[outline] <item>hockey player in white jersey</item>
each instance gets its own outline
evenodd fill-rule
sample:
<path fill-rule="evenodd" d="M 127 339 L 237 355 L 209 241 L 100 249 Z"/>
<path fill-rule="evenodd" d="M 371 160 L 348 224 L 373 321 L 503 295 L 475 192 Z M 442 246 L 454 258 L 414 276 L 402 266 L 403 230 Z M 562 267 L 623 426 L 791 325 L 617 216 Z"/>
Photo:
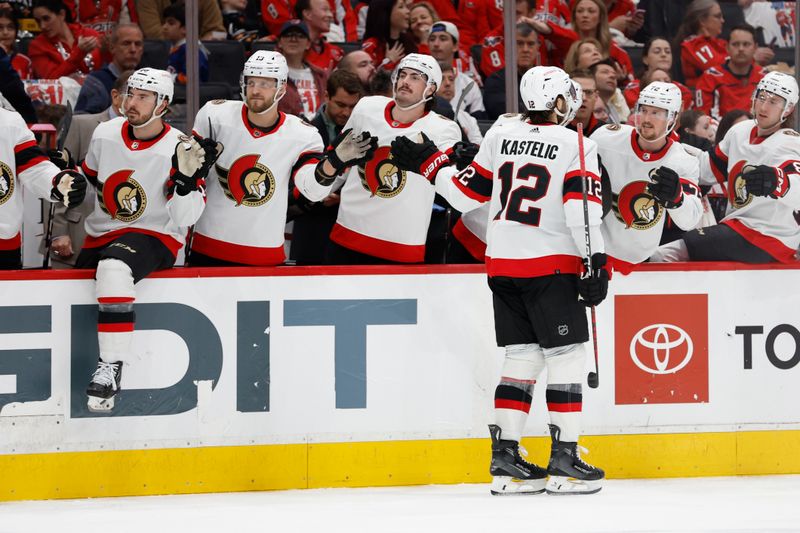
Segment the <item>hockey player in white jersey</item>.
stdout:
<path fill-rule="evenodd" d="M 194 123 L 194 133 L 222 143 L 227 148 L 211 170 L 207 184 L 207 205 L 196 226 L 189 261 L 194 266 L 231 265 L 278 265 L 284 262 L 284 232 L 291 179 L 293 194 L 300 194 L 310 201 L 320 201 L 328 195 L 335 178 L 348 167 L 360 164 L 369 159 L 377 146 L 377 140 L 365 130 L 360 130 L 358 136 L 346 128 L 327 153 L 317 129 L 296 116 L 278 112 L 277 104 L 286 92 L 288 68 L 285 58 L 278 52 L 257 51 L 246 61 L 240 80 L 242 101 L 214 101 L 207 104 L 199 111 Z"/>
<path fill-rule="evenodd" d="M 763 77 L 757 86 L 752 99 L 752 111 L 754 119 L 741 122 L 731 128 L 712 153 L 700 152 L 700 185 L 723 184 L 728 196 L 728 213 L 720 224 L 688 232 L 682 239 L 662 246 L 653 255 L 650 261 L 737 261 L 749 263 L 795 263 L 800 242 L 800 227 L 793 213 L 800 208 L 800 134 L 788 126 L 788 121 L 795 111 L 799 95 L 797 83 L 793 76 L 772 71 Z"/>
<path fill-rule="evenodd" d="M 375 96 L 362 98 L 355 107 L 345 127 L 357 133 L 367 131 L 378 137 L 378 147 L 371 159 L 364 164 L 352 168 L 344 175 L 337 221 L 332 231 L 326 260 L 328 264 L 379 263 L 418 263 L 424 260 L 426 239 L 435 192 L 432 182 L 438 169 L 450 164 L 447 154 L 461 138 L 461 131 L 456 123 L 432 111 L 433 99 L 442 77 L 439 65 L 430 55 L 407 54 L 392 75 L 394 98 Z M 410 170 L 397 168 L 390 151 L 391 142 L 399 136 L 416 139 L 422 135 L 430 139 L 442 155 L 421 168 Z"/>
<path fill-rule="evenodd" d="M 3 133 L 0 137 L 0 270 L 15 269 L 22 269 L 21 254 L 21 229 L 23 217 L 23 197 L 21 187 L 25 187 L 30 193 L 53 202 L 62 202 L 69 208 L 79 205 L 83 200 L 86 189 L 86 182 L 83 176 L 72 170 L 62 170 L 50 161 L 38 146 L 34 136 L 18 113 L 0 108 L 0 122 L 3 128 Z"/>
<path fill-rule="evenodd" d="M 598 145 L 599 155 L 610 178 L 613 211 L 607 214 L 601 227 L 609 263 L 615 271 L 627 274 L 638 264 L 648 259 L 659 245 L 667 212 L 679 228 L 687 231 L 695 228 L 703 213 L 697 182 L 699 169 L 697 158 L 669 138 L 680 112 L 682 95 L 680 89 L 672 83 L 653 82 L 640 92 L 634 112 L 635 127 L 627 125 L 607 125 L 599 128 L 590 136 Z"/>
<path fill-rule="evenodd" d="M 524 73 L 519 90 L 528 112 L 520 119 L 491 128 L 472 164 L 461 172 L 449 166 L 437 172 L 436 189 L 457 209 L 465 213 L 489 202 L 492 216 L 487 233 L 486 266 L 493 297 L 497 343 L 507 350 L 502 376 L 495 393 L 495 423 L 491 426 L 493 494 L 536 494 L 546 491 L 558 494 L 593 493 L 600 490 L 604 472 L 582 461 L 578 451 L 585 359 L 583 344 L 589 339 L 585 305 L 598 305 L 606 296 L 608 281 L 600 229 L 602 210 L 596 143 L 585 139 L 585 178 L 581 174 L 577 134 L 562 126 L 569 120 L 576 91 L 565 71 L 555 67 L 535 67 Z M 528 462 L 521 456 L 519 443 L 531 404 L 534 384 L 546 366 L 548 373 L 546 396 L 550 416 L 551 454 L 547 470 Z M 414 168 L 430 157 L 431 143 L 414 143 L 400 136 L 391 147 L 399 168 Z M 593 249 L 591 276 L 582 277 L 586 247 L 585 232 L 589 230 Z M 585 179 L 589 225 L 585 228 L 582 183 Z"/>
<path fill-rule="evenodd" d="M 164 123 L 161 118 L 173 96 L 173 82 L 169 72 L 144 67 L 129 77 L 122 107 L 124 115 L 101 124 L 94 131 L 82 170 L 95 188 L 94 209 L 85 222 L 87 239 L 75 265 L 79 268 L 96 268 L 96 296 L 99 304 L 98 333 L 100 360 L 87 389 L 89 410 L 107 411 L 113 408 L 116 395 L 120 388 L 123 363 L 129 355 L 135 320 L 134 310 L 135 284 L 153 271 L 172 267 L 179 249 L 183 246 L 187 228 L 196 222 L 204 207 L 204 177 L 217 154 L 217 146 L 210 143 L 201 144 Z"/>

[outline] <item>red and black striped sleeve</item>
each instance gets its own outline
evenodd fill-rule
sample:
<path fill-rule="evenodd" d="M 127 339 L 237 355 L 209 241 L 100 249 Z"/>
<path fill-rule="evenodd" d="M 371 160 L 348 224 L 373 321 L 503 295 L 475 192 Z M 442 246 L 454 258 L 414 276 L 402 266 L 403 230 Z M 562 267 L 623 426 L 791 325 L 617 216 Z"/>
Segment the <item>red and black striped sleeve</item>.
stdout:
<path fill-rule="evenodd" d="M 453 182 L 462 193 L 473 200 L 483 203 L 488 202 L 491 197 L 493 185 L 493 178 L 492 173 L 474 161 L 470 165 L 453 177 Z"/>
<path fill-rule="evenodd" d="M 308 151 L 300 154 L 292 168 L 291 177 L 292 181 L 300 169 L 307 165 L 316 165 L 324 159 L 324 154 L 316 151 Z"/>
<path fill-rule="evenodd" d="M 724 153 L 718 144 L 713 150 L 709 152 L 709 162 L 712 172 L 719 183 L 725 186 L 727 183 L 728 156 Z"/>
<path fill-rule="evenodd" d="M 16 171 L 17 175 L 34 166 L 42 162 L 48 161 L 48 159 L 36 142 L 37 141 L 33 139 L 16 145 L 14 149 Z"/>
<path fill-rule="evenodd" d="M 565 203 L 570 200 L 583 200 L 583 191 L 581 173 L 578 169 L 567 173 L 564 177 L 563 194 L 563 202 Z M 601 179 L 597 174 L 587 171 L 586 174 L 587 179 L 586 183 L 587 197 L 588 201 L 597 203 L 602 206 L 602 184 Z"/>

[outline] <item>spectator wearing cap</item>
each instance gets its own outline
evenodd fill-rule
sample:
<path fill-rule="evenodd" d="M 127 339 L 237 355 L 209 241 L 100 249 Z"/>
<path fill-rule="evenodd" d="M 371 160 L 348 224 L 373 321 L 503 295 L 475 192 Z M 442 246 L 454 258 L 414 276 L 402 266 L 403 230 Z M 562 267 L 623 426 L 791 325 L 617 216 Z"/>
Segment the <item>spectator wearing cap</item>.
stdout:
<path fill-rule="evenodd" d="M 336 67 L 344 55 L 343 50 L 339 47 L 327 42 L 323 35 L 330 31 L 333 15 L 331 8 L 327 0 L 297 0 L 295 7 L 296 18 L 301 20 L 307 25 L 310 42 L 310 47 L 306 54 L 306 61 L 324 71 L 329 71 Z"/>
<path fill-rule="evenodd" d="M 528 22 L 520 22 L 516 26 L 517 60 L 517 72 L 519 81 L 525 72 L 535 65 L 539 54 L 540 43 L 538 33 Z M 489 119 L 494 120 L 506 112 L 505 77 L 505 68 L 496 71 L 485 80 L 483 99 Z M 523 102 L 518 96 L 519 109 L 525 109 Z"/>
<path fill-rule="evenodd" d="M 346 54 L 339 63 L 338 69 L 344 70 L 356 75 L 361 82 L 366 92 L 369 92 L 370 83 L 377 70 L 372 62 L 371 56 L 363 50 L 355 50 Z"/>
<path fill-rule="evenodd" d="M 697 80 L 695 93 L 697 109 L 717 120 L 733 109 L 749 109 L 752 95 L 765 72 L 754 60 L 756 47 L 755 29 L 751 25 L 744 24 L 735 27 L 731 30 L 727 47 L 729 57 L 722 65 L 708 69 Z"/>
<path fill-rule="evenodd" d="M 76 113 L 99 113 L 107 109 L 111 104 L 111 91 L 116 80 L 123 71 L 135 69 L 140 63 L 143 53 L 143 33 L 137 24 L 128 23 L 117 25 L 112 31 L 110 38 L 110 51 L 112 55 L 112 61 L 101 70 L 90 73 L 85 80 L 81 88 L 75 108 Z"/>
<path fill-rule="evenodd" d="M 598 100 L 602 100 L 607 110 L 609 119 L 606 121 L 618 124 L 624 124 L 627 120 L 630 114 L 630 110 L 621 91 L 618 87 L 618 75 L 615 63 L 612 59 L 607 58 L 597 62 L 591 66 L 591 71 L 594 75 L 599 96 Z"/>
<path fill-rule="evenodd" d="M 362 49 L 371 55 L 374 65 L 392 72 L 401 59 L 407 54 L 418 52 L 412 33 L 409 30 L 409 0 L 371 0 L 367 16 Z"/>
<path fill-rule="evenodd" d="M 182 1 L 168 6 L 164 9 L 162 30 L 164 38 L 172 44 L 169 56 L 167 70 L 172 74 L 176 83 L 186 85 L 186 38 L 185 15 L 185 6 Z M 200 81 L 205 82 L 209 80 L 209 62 L 204 48 L 200 45 L 198 52 Z"/>
<path fill-rule="evenodd" d="M 305 57 L 310 47 L 309 29 L 305 23 L 294 18 L 283 25 L 278 38 L 278 49 L 285 56 L 288 66 L 288 78 L 285 96 L 280 100 L 279 110 L 287 113 L 305 117 L 309 121 L 314 118 L 323 101 L 327 72 L 305 62 Z"/>
<path fill-rule="evenodd" d="M 458 47 L 459 37 L 459 31 L 453 23 L 446 21 L 439 21 L 432 25 L 428 40 L 431 56 L 441 63 L 451 64 L 455 73 L 455 98 L 451 103 L 455 110 L 456 102 L 460 101 L 463 94 L 463 109 L 477 118 L 481 119 L 486 118 L 486 111 L 480 89 L 481 79 L 469 56 L 460 56 Z"/>

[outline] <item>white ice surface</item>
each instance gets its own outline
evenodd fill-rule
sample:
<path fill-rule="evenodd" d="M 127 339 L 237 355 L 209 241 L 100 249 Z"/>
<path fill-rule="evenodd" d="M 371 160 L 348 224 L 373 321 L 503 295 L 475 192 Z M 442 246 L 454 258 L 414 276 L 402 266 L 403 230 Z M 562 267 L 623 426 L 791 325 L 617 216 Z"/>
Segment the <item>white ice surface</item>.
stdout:
<path fill-rule="evenodd" d="M 585 532 L 751 532 L 755 533 L 800 532 L 800 476 L 745 477 L 607 481 L 601 493 L 590 496 L 489 496 L 488 485 L 446 485 L 368 489 L 329 489 L 196 495 L 0 503 L 0 533 L 143 532 L 194 533 L 205 532 L 311 532 L 315 533 L 456 532 L 554 532 L 558 533 Z"/>

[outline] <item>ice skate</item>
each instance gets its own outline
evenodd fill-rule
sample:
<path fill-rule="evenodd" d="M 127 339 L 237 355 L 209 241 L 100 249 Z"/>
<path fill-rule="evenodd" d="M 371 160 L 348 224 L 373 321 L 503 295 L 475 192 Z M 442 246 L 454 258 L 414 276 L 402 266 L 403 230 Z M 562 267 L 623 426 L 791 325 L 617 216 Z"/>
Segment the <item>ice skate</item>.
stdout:
<path fill-rule="evenodd" d="M 121 380 L 122 362 L 109 363 L 100 361 L 87 388 L 88 401 L 87 405 L 90 411 L 95 412 L 109 412 L 113 409 L 115 402 L 115 397 L 120 389 Z"/>
<path fill-rule="evenodd" d="M 585 462 L 580 458 L 579 449 L 585 453 L 589 453 L 584 449 L 579 447 L 576 442 L 563 442 L 559 440 L 560 430 L 557 426 L 550 425 L 552 441 L 551 455 L 547 470 L 549 477 L 546 486 L 547 493 L 553 495 L 582 494 L 591 494 L 601 491 L 604 475 L 604 471 Z"/>
<path fill-rule="evenodd" d="M 490 468 L 490 473 L 493 477 L 491 495 L 536 494 L 544 493 L 547 474 L 546 470 L 525 460 L 522 456 L 528 454 L 516 441 L 500 439 L 501 429 L 498 425 L 489 425 L 492 442 L 492 458 Z"/>

